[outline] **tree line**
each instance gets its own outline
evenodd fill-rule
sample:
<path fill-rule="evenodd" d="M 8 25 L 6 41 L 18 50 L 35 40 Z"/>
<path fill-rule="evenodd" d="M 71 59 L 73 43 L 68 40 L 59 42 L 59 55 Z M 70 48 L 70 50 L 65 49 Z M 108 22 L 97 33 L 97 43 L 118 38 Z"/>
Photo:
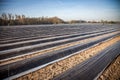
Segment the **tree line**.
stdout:
<path fill-rule="evenodd" d="M 27 17 L 24 15 L 16 15 L 8 14 L 2 13 L 4 14 L 0 15 L 0 25 L 26 25 L 39 24 L 56 24 L 65 23 L 65 21 L 57 17 Z"/>
<path fill-rule="evenodd" d="M 0 26 L 15 25 L 28 25 L 43 24 L 67 24 L 82 23 L 120 23 L 120 22 L 110 21 L 106 21 L 102 20 L 97 22 L 98 21 L 91 21 L 77 20 L 65 21 L 57 17 L 27 17 L 24 15 L 15 15 L 17 14 L 14 15 L 10 13 L 6 14 L 4 13 L 0 15 Z"/>

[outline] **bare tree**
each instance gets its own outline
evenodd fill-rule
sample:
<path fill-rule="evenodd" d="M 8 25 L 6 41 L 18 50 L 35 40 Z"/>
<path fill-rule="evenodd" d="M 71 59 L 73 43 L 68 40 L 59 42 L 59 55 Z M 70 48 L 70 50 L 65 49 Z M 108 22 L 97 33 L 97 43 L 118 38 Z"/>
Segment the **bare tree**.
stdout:
<path fill-rule="evenodd" d="M 12 14 L 9 13 L 8 15 L 8 19 L 11 20 L 12 20 Z"/>
<path fill-rule="evenodd" d="M 2 15 L 2 19 L 4 20 L 8 20 L 7 16 L 4 12 Z"/>

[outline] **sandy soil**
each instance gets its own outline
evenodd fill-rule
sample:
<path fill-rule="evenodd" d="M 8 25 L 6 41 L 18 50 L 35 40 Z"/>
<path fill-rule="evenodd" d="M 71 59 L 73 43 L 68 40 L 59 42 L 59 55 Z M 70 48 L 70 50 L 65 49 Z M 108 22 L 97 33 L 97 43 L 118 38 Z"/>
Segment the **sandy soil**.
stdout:
<path fill-rule="evenodd" d="M 118 36 L 114 38 L 105 42 L 102 42 L 102 43 L 88 49 L 79 53 L 80 54 L 77 54 L 65 59 L 49 65 L 43 68 L 36 71 L 20 77 L 15 80 L 32 80 L 30 79 L 35 80 L 50 80 L 61 73 L 62 73 L 67 70 L 73 67 L 89 58 L 95 55 L 101 51 L 102 50 L 111 45 L 120 40 L 120 36 Z"/>
<path fill-rule="evenodd" d="M 101 75 L 98 79 L 99 80 L 120 80 L 120 56 L 118 56 L 117 59 L 114 60 L 106 69 Z"/>

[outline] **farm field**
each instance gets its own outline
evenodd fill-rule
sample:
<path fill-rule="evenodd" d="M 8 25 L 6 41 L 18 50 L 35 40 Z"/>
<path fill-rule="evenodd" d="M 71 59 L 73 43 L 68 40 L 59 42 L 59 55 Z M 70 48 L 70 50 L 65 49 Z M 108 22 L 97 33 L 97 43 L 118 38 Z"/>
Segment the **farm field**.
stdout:
<path fill-rule="evenodd" d="M 24 79 L 27 80 L 31 79 L 36 80 L 50 80 L 48 79 L 57 80 L 73 80 L 73 79 L 77 80 L 82 79 L 84 80 L 89 78 L 90 79 L 97 79 L 102 73 L 113 60 L 120 55 L 120 28 L 119 24 L 106 24 L 98 23 L 94 24 L 90 23 L 83 23 L 81 24 L 65 24 L 43 25 L 33 25 L 11 26 L 0 26 L 0 78 L 3 79 L 7 80 L 11 79 L 22 80 Z M 74 73 L 74 75 L 72 74 L 70 73 Z M 80 72 L 83 71 L 83 73 Z M 99 64 L 100 66 L 97 65 Z"/>

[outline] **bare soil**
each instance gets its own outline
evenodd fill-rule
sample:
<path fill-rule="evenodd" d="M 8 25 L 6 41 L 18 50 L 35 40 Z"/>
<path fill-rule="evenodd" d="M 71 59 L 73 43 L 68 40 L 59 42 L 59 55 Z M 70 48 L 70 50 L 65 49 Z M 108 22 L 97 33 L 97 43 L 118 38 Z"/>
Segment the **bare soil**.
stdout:
<path fill-rule="evenodd" d="M 120 55 L 108 66 L 98 79 L 99 80 L 120 80 Z"/>

